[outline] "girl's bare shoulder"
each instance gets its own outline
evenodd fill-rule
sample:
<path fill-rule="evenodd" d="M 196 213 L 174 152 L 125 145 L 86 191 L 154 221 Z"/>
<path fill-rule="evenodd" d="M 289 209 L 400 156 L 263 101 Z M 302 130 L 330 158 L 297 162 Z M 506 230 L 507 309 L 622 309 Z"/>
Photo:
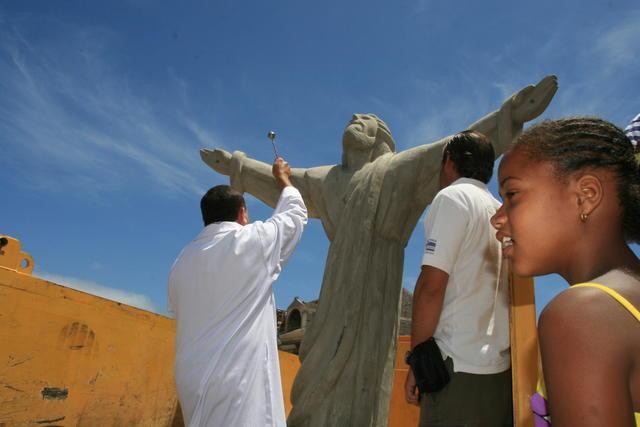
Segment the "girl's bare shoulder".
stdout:
<path fill-rule="evenodd" d="M 605 336 L 616 336 L 610 331 L 630 326 L 637 321 L 616 299 L 601 289 L 594 287 L 576 287 L 572 286 L 558 294 L 542 311 L 539 322 L 540 333 L 565 332 L 570 339 L 578 339 L 582 336 L 591 337 L 601 334 Z M 612 271 L 593 280 L 593 282 L 609 288 L 621 295 L 634 306 L 640 310 L 640 281 L 636 275 L 621 271 Z M 637 331 L 640 335 L 640 327 Z"/>

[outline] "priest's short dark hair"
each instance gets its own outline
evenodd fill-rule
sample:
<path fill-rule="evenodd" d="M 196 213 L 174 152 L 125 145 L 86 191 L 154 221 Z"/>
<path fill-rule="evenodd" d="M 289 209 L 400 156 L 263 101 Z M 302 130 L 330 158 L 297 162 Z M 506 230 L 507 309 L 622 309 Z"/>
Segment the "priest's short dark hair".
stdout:
<path fill-rule="evenodd" d="M 205 226 L 213 223 L 225 221 L 236 221 L 241 208 L 246 206 L 243 195 L 239 192 L 227 185 L 219 185 L 209 189 L 202 198 L 200 203 L 203 221 Z"/>

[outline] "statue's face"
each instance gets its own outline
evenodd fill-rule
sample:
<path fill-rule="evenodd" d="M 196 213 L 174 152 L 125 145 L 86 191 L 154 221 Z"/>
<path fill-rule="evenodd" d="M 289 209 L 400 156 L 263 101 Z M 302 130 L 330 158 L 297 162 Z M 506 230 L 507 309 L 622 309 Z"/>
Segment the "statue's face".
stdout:
<path fill-rule="evenodd" d="M 351 120 L 346 127 L 343 136 L 343 146 L 346 148 L 351 148 L 361 150 L 365 150 L 374 148 L 378 124 L 374 116 L 363 114 L 354 114 Z"/>

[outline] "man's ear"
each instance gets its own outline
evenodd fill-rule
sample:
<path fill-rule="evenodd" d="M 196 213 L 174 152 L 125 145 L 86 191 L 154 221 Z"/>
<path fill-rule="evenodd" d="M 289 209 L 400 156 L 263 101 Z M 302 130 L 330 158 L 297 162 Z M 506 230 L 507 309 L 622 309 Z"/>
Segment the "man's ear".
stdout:
<path fill-rule="evenodd" d="M 602 182 L 596 175 L 590 174 L 585 174 L 578 178 L 575 184 L 575 189 L 577 197 L 577 201 L 580 209 L 580 214 L 590 215 L 600 204 L 603 198 L 604 194 Z"/>
<path fill-rule="evenodd" d="M 447 157 L 446 163 L 448 170 L 450 173 L 452 179 L 454 180 L 461 177 L 461 175 L 459 171 L 457 166 L 449 154 Z"/>
<path fill-rule="evenodd" d="M 248 222 L 248 215 L 247 210 L 245 206 L 241 206 L 239 210 L 237 215 L 236 222 L 242 225 L 246 225 Z"/>

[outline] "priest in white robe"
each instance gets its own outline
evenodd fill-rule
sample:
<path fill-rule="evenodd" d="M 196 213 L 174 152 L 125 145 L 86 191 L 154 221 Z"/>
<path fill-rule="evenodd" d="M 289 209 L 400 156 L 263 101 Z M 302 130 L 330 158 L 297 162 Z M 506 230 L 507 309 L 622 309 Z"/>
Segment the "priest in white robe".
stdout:
<path fill-rule="evenodd" d="M 289 182 L 290 168 L 282 159 L 277 159 L 271 170 L 281 193 L 272 218 L 248 224 L 248 213 L 242 195 L 228 186 L 215 186 L 202 198 L 201 205 L 205 227 L 197 237 L 184 248 L 173 265 L 169 278 L 169 310 L 174 313 L 177 323 L 175 372 L 176 384 L 186 426 L 286 426 L 277 348 L 275 304 L 272 285 L 300 239 L 307 217 L 307 211 L 299 191 Z"/>

